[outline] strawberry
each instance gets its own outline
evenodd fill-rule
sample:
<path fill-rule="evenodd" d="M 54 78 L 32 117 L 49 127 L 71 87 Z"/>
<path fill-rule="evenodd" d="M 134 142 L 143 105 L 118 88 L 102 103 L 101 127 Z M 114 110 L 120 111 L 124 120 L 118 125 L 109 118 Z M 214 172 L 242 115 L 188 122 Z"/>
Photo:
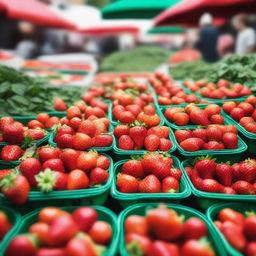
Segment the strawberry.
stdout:
<path fill-rule="evenodd" d="M 230 116 L 237 121 L 239 121 L 241 118 L 245 116 L 245 111 L 241 108 L 236 107 L 232 109 L 230 113 Z"/>
<path fill-rule="evenodd" d="M 175 136 L 178 143 L 182 143 L 181 142 L 192 137 L 192 132 L 189 130 L 175 130 Z"/>
<path fill-rule="evenodd" d="M 65 102 L 60 98 L 59 97 L 55 97 L 54 100 L 54 109 L 57 111 L 66 111 L 67 107 Z"/>
<path fill-rule="evenodd" d="M 221 115 L 217 114 L 218 115 L 212 115 L 210 118 L 211 123 L 214 124 L 224 124 L 224 119 Z"/>
<path fill-rule="evenodd" d="M 208 125 L 209 123 L 208 115 L 207 114 L 204 110 L 200 109 L 199 109 L 192 111 L 190 114 L 190 119 L 193 124 L 202 125 Z"/>
<path fill-rule="evenodd" d="M 151 151 L 157 151 L 159 147 L 160 143 L 160 141 L 159 137 L 158 137 L 155 135 L 149 135 L 145 137 L 144 144 L 146 150 Z"/>
<path fill-rule="evenodd" d="M 13 226 L 9 221 L 7 216 L 5 212 L 1 211 L 0 212 L 0 223 L 1 227 L 0 234 L 0 239 L 1 241 L 6 234 L 12 227 Z"/>
<path fill-rule="evenodd" d="M 216 167 L 216 175 L 220 183 L 225 186 L 231 186 L 233 178 L 233 171 L 232 167 L 228 164 L 218 164 Z"/>
<path fill-rule="evenodd" d="M 11 174 L 13 170 L 11 169 L 1 169 L 0 172 L 0 181 L 6 176 Z"/>
<path fill-rule="evenodd" d="M 63 124 L 63 123 L 69 126 L 75 131 L 77 131 L 82 122 L 82 119 L 78 117 L 74 117 L 70 120 L 66 119 L 63 120 L 62 118 L 60 123 Z"/>
<path fill-rule="evenodd" d="M 46 255 L 51 256 L 66 256 L 66 252 L 64 248 L 46 248 L 42 247 L 38 249 L 36 253 L 36 256 L 48 256 Z"/>
<path fill-rule="evenodd" d="M 98 167 L 106 170 L 108 169 L 110 165 L 110 161 L 106 156 L 102 155 L 98 155 L 97 161 L 96 163 L 96 167 Z"/>
<path fill-rule="evenodd" d="M 168 127 L 164 126 L 155 126 L 157 127 L 152 127 L 148 129 L 147 134 L 147 135 L 151 135 L 152 134 L 157 136 L 161 139 L 162 138 L 166 138 L 164 139 L 168 138 L 168 137 L 170 133 L 170 131 Z"/>
<path fill-rule="evenodd" d="M 170 166 L 169 164 L 165 162 L 161 159 L 163 161 L 158 161 L 153 164 L 152 167 L 152 169 L 147 173 L 153 174 L 160 180 L 161 180 L 169 176 L 170 176 L 171 172 L 170 174 Z"/>
<path fill-rule="evenodd" d="M 90 180 L 90 186 L 96 185 L 99 184 L 103 184 L 107 182 L 109 175 L 109 173 L 105 170 L 101 168 L 97 167 L 95 168 L 91 171 L 89 176 Z"/>
<path fill-rule="evenodd" d="M 10 124 L 14 122 L 14 119 L 10 117 L 6 117 L 8 116 L 0 118 L 0 128 L 1 130 L 4 129 L 4 126 L 8 126 Z"/>
<path fill-rule="evenodd" d="M 194 137 L 202 139 L 203 141 L 207 141 L 207 138 L 206 129 L 201 128 L 197 128 L 193 130 L 192 131 L 192 137 Z"/>
<path fill-rule="evenodd" d="M 55 138 L 55 142 L 57 143 L 60 148 L 72 148 L 73 146 L 73 135 L 69 134 L 60 134 L 62 135 L 57 135 Z"/>
<path fill-rule="evenodd" d="M 222 139 L 224 144 L 227 149 L 236 149 L 238 146 L 238 136 L 235 134 L 234 133 L 226 132 L 223 136 L 223 138 Z"/>
<path fill-rule="evenodd" d="M 234 183 L 233 183 L 232 187 L 236 192 L 236 193 L 240 194 L 253 195 L 255 194 L 255 190 L 252 184 L 251 184 L 246 181 L 238 180 L 240 181 L 238 181 Z"/>
<path fill-rule="evenodd" d="M 1 159 L 4 161 L 16 161 L 23 155 L 23 151 L 20 146 L 16 145 L 7 145 L 3 147 L 1 153 Z"/>
<path fill-rule="evenodd" d="M 127 135 L 123 135 L 119 138 L 118 143 L 118 148 L 125 150 L 133 150 L 134 146 L 134 142 L 133 141 L 130 137 L 130 136 Z"/>
<path fill-rule="evenodd" d="M 85 121 L 82 121 L 78 128 L 77 132 L 86 134 L 91 137 L 95 137 L 94 136 L 96 132 L 96 127 L 95 123 L 91 122 L 93 121 L 87 120 L 83 120 Z"/>
<path fill-rule="evenodd" d="M 235 190 L 231 187 L 223 187 L 221 191 L 221 193 L 228 194 L 237 194 Z"/>
<path fill-rule="evenodd" d="M 203 147 L 205 150 L 221 150 L 225 148 L 224 144 L 216 141 L 209 141 L 209 142 L 204 144 Z"/>
<path fill-rule="evenodd" d="M 40 172 L 41 168 L 41 165 L 39 160 L 31 157 L 24 160 L 23 160 L 19 166 L 19 170 L 21 171 L 22 175 L 26 177 L 29 182 L 31 186 L 36 186 L 37 183 L 35 179 L 35 175 L 36 175 Z"/>
<path fill-rule="evenodd" d="M 69 173 L 67 181 L 67 189 L 70 190 L 80 189 L 84 189 L 89 187 L 89 179 L 86 173 L 79 169 L 74 169 L 76 170 L 73 170 Z"/>
<path fill-rule="evenodd" d="M 45 169 L 45 170 L 40 172 L 39 174 L 35 176 L 36 182 L 37 180 L 37 185 L 41 192 L 47 193 L 53 190 L 66 190 L 67 188 L 67 184 L 68 174 L 60 172 L 53 171 L 50 169 Z"/>
<path fill-rule="evenodd" d="M 173 177 L 169 176 L 165 178 L 162 181 L 162 192 L 167 193 L 177 193 L 179 190 L 179 184 L 178 180 Z"/>
<path fill-rule="evenodd" d="M 46 113 L 40 113 L 36 116 L 36 120 L 37 120 L 43 124 L 47 123 L 45 122 L 51 117 Z"/>
<path fill-rule="evenodd" d="M 86 172 L 88 172 L 96 167 L 98 154 L 96 151 L 91 151 L 87 152 L 81 152 L 77 159 L 77 168 L 82 170 Z"/>
<path fill-rule="evenodd" d="M 142 166 L 145 173 L 151 173 L 151 171 L 155 169 L 155 164 L 156 162 L 163 161 L 163 156 L 161 154 L 157 153 L 148 153 L 144 155 L 142 160 L 141 161 Z"/>
<path fill-rule="evenodd" d="M 9 124 L 4 126 L 2 129 L 2 134 L 4 141 L 9 143 L 12 144 L 21 144 L 24 138 L 24 133 L 22 124 L 18 122 L 13 122 Z"/>
<path fill-rule="evenodd" d="M 139 181 L 134 177 L 130 175 L 124 174 L 118 174 L 117 177 L 116 185 L 119 191 L 123 193 L 136 193 L 138 189 L 139 183 Z"/>
<path fill-rule="evenodd" d="M 79 231 L 78 227 L 73 219 L 70 215 L 63 214 L 53 219 L 53 220 L 50 226 L 48 234 L 48 240 L 47 242 L 49 246 L 54 247 L 60 247 L 65 245 L 70 239 L 76 235 Z"/>
<path fill-rule="evenodd" d="M 144 141 L 145 138 L 147 133 L 147 129 L 144 126 L 146 125 L 143 123 L 137 122 L 135 121 L 132 125 L 131 123 L 131 127 L 129 131 L 129 135 L 130 137 L 133 141 L 135 145 L 138 149 L 141 149 L 143 147 Z"/>
<path fill-rule="evenodd" d="M 75 132 L 73 128 L 69 126 L 65 125 L 64 125 L 60 127 L 57 132 L 59 134 L 57 135 L 67 134 L 71 134 L 71 135 L 75 134 Z"/>
<path fill-rule="evenodd" d="M 113 137 L 110 135 L 106 134 L 102 134 L 97 136 L 94 138 L 94 141 L 93 146 L 96 147 L 106 147 L 111 145 L 113 141 Z"/>
<path fill-rule="evenodd" d="M 44 125 L 40 122 L 37 120 L 32 120 L 28 122 L 27 125 L 30 129 L 34 129 L 39 128 L 43 129 L 44 127 Z"/>
<path fill-rule="evenodd" d="M 18 235 L 11 240 L 6 251 L 5 255 L 8 256 L 16 256 L 18 251 L 18 255 L 21 256 L 33 256 L 36 254 L 37 248 L 37 243 L 38 243 L 36 235 L 28 233 L 29 234 L 24 234 Z"/>
<path fill-rule="evenodd" d="M 147 176 L 139 182 L 138 192 L 143 193 L 160 193 L 161 191 L 161 183 L 158 178 L 154 175 L 149 175 Z"/>
<path fill-rule="evenodd" d="M 114 133 L 115 137 L 119 138 L 123 135 L 128 135 L 129 133 L 129 129 L 130 129 L 128 125 L 117 125 L 114 130 Z"/>
<path fill-rule="evenodd" d="M 28 180 L 23 176 L 16 173 L 13 173 L 3 178 L 0 183 L 1 190 L 2 192 L 5 196 L 7 198 L 15 204 L 20 205 L 26 202 L 28 196 L 30 191 L 30 186 Z"/>
<path fill-rule="evenodd" d="M 43 138 L 44 138 L 47 133 L 45 130 L 39 129 L 29 129 L 25 131 L 24 134 L 25 135 L 32 139 L 33 140 L 39 140 Z"/>
<path fill-rule="evenodd" d="M 217 193 L 221 192 L 222 186 L 220 183 L 213 179 L 205 179 L 202 181 L 202 185 L 201 189 L 206 192 L 213 193 Z"/>
<path fill-rule="evenodd" d="M 206 129 L 206 133 L 208 140 L 211 140 L 222 141 L 223 136 L 223 132 L 221 128 L 217 126 L 208 126 Z"/>
<path fill-rule="evenodd" d="M 45 128 L 51 128 L 55 125 L 59 123 L 60 119 L 58 117 L 54 116 L 52 117 L 51 117 L 47 120 L 45 124 Z"/>
<path fill-rule="evenodd" d="M 144 177 L 144 173 L 142 165 L 140 161 L 136 160 L 130 160 L 123 164 L 121 171 L 123 174 L 127 174 L 135 177 L 136 178 L 142 178 Z"/>
<path fill-rule="evenodd" d="M 205 157 L 199 157 L 197 162 L 197 158 L 196 160 L 196 163 L 194 167 L 195 168 L 196 168 L 200 177 L 204 179 L 213 179 L 215 175 L 216 165 L 215 160 L 217 159 L 212 159 L 207 156 Z"/>
<path fill-rule="evenodd" d="M 70 148 L 68 149 L 64 149 L 60 154 L 60 158 L 62 161 L 65 169 L 69 171 L 70 171 L 77 168 L 77 160 L 79 156 L 80 152 Z"/>
<path fill-rule="evenodd" d="M 92 141 L 91 137 L 90 137 L 87 135 L 83 133 L 76 133 L 73 137 L 72 142 L 72 146 L 74 149 L 81 150 L 85 150 L 91 147 L 92 145 Z"/>
<path fill-rule="evenodd" d="M 159 150 L 162 151 L 169 151 L 172 147 L 172 142 L 169 140 L 164 138 L 160 138 Z"/>
<path fill-rule="evenodd" d="M 201 149 L 204 143 L 205 142 L 202 139 L 198 138 L 191 137 L 193 138 L 189 138 L 184 140 L 180 143 L 181 148 L 186 151 L 192 152 L 197 151 Z"/>
<path fill-rule="evenodd" d="M 50 159 L 44 162 L 42 166 L 42 170 L 44 170 L 48 168 L 55 171 L 61 172 L 65 172 L 65 170 L 62 160 L 58 158 L 52 158 L 54 159 Z"/>
<path fill-rule="evenodd" d="M 148 255 L 151 243 L 151 241 L 149 237 L 144 235 L 142 235 L 135 233 L 127 233 L 125 237 L 126 249 L 129 254 L 129 255 L 133 255 L 134 251 L 138 251 L 142 253 L 142 255 Z"/>
<path fill-rule="evenodd" d="M 179 181 L 181 179 L 182 175 L 182 173 L 180 169 L 175 168 L 171 168 L 170 171 L 170 176 L 175 178 L 175 179 Z"/>
<path fill-rule="evenodd" d="M 256 163 L 253 161 L 249 159 L 245 161 L 241 163 L 240 162 L 239 169 L 239 179 L 244 180 L 250 183 L 254 183 L 256 179 Z"/>

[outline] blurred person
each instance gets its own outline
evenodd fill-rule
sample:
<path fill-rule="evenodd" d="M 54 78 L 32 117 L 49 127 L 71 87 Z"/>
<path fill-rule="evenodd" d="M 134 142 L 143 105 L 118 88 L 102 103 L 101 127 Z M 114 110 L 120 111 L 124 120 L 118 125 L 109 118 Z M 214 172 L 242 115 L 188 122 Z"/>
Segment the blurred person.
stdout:
<path fill-rule="evenodd" d="M 195 47 L 200 51 L 202 55 L 204 60 L 208 62 L 213 62 L 217 61 L 219 57 L 218 55 L 217 48 L 217 44 L 219 33 L 217 28 L 212 25 L 213 21 L 213 20 L 212 16 L 208 13 L 206 13 L 201 16 L 199 23 L 200 27 L 199 40 L 195 43 Z"/>
<path fill-rule="evenodd" d="M 0 15 L 0 48 L 5 49 L 12 49 L 15 47 L 17 39 L 17 32 L 18 30 L 17 21 L 12 19 L 7 18 L 5 15 Z"/>
<path fill-rule="evenodd" d="M 238 54 L 251 53 L 255 51 L 256 42 L 256 38 L 255 31 L 254 32 L 253 28 L 249 27 L 248 22 L 246 15 L 242 14 L 239 14 L 233 18 L 233 22 L 232 22 L 234 27 L 238 32 L 236 40 L 236 47 L 235 51 L 237 55 Z"/>

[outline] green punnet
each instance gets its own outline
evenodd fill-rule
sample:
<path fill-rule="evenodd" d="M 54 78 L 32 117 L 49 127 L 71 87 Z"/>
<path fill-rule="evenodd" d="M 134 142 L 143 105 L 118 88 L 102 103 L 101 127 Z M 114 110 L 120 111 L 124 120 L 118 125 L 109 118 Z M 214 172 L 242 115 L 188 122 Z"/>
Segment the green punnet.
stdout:
<path fill-rule="evenodd" d="M 56 173 L 50 169 L 48 168 L 46 169 L 35 176 L 35 178 L 38 184 L 37 185 L 41 192 L 46 193 L 47 193 L 53 190 L 55 183 L 56 185 L 57 178 Z"/>

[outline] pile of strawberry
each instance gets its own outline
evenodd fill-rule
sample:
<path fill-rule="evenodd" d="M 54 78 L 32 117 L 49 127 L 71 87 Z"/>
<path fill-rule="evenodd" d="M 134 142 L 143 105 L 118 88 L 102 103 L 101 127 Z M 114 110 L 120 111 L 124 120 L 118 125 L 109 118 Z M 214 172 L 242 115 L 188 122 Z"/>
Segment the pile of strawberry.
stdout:
<path fill-rule="evenodd" d="M 197 217 L 191 217 L 184 222 L 181 216 L 178 215 L 176 211 L 170 208 L 166 208 L 165 206 L 161 206 L 158 208 L 152 209 L 147 211 L 146 216 L 135 215 L 131 215 L 126 218 L 124 223 L 125 239 L 126 251 L 132 256 L 140 255 L 145 256 L 158 256 L 162 255 L 171 256 L 213 256 L 217 255 L 214 251 L 207 239 L 208 233 L 208 229 L 204 221 Z"/>
<path fill-rule="evenodd" d="M 152 153 L 148 153 L 141 157 L 137 157 L 124 163 L 121 168 L 121 172 L 117 176 L 116 185 L 118 190 L 123 193 L 175 193 L 179 192 L 180 185 L 179 183 L 182 176 L 182 172 L 178 169 L 173 166 L 173 160 L 168 154 Z"/>
<path fill-rule="evenodd" d="M 61 209 L 53 207 L 48 207 L 41 210 L 38 215 L 38 221 L 27 227 L 27 233 L 17 235 L 11 240 L 5 253 L 5 256 L 48 256 L 52 255 L 59 256 L 75 256 L 73 255 L 100 256 L 105 252 L 112 239 L 112 229 L 109 223 L 98 219 L 98 213 L 95 209 L 88 207 L 82 207 L 78 208 L 71 213 L 65 211 Z"/>
<path fill-rule="evenodd" d="M 7 215 L 7 213 L 6 213 L 2 210 L 0 210 L 0 228 L 1 226 L 0 231 L 0 242 L 13 226 L 13 225 L 10 221 Z"/>
<path fill-rule="evenodd" d="M 193 92 L 200 93 L 201 96 L 213 99 L 221 99 L 232 98 L 236 98 L 244 96 L 248 96 L 252 94 L 250 89 L 248 87 L 238 83 L 234 84 L 232 84 L 228 81 L 224 79 L 220 79 L 216 84 L 214 83 L 207 82 L 206 80 L 200 80 L 196 82 L 192 81 L 184 81 L 184 85 L 188 88 Z"/>
<path fill-rule="evenodd" d="M 104 147 L 109 146 L 113 143 L 113 138 L 111 135 L 107 134 L 110 123 L 110 120 L 106 117 L 107 105 L 105 110 L 99 107 L 92 107 L 88 106 L 82 101 L 80 101 L 79 106 L 73 106 L 68 108 L 66 116 L 60 120 L 61 126 L 57 128 L 56 135 L 54 140 L 60 148 L 73 148 L 79 150 L 85 150 L 91 147 Z"/>
<path fill-rule="evenodd" d="M 216 104 L 210 104 L 205 107 L 202 110 L 199 106 L 192 104 L 190 104 L 185 107 L 170 107 L 164 110 L 164 114 L 168 121 L 172 122 L 177 125 L 179 126 L 194 125 L 201 125 L 203 126 L 211 124 L 224 124 L 224 119 L 220 113 L 221 112 L 221 108 Z"/>
<path fill-rule="evenodd" d="M 205 128 L 198 128 L 190 130 L 189 129 L 177 130 L 175 132 L 175 136 L 178 143 L 183 150 L 187 151 L 192 152 L 200 150 L 215 150 L 230 149 L 234 149 L 238 148 L 238 139 L 237 130 L 235 126 L 231 125 L 217 125 L 213 124 L 208 126 Z"/>
<path fill-rule="evenodd" d="M 149 81 L 154 88 L 157 95 L 159 95 L 158 102 L 161 105 L 175 105 L 185 103 L 205 103 L 205 101 L 200 100 L 198 97 L 192 94 L 187 94 L 181 87 L 177 85 L 166 75 L 162 73 L 156 72 L 149 80 Z"/>
<path fill-rule="evenodd" d="M 236 102 L 232 101 L 223 103 L 222 107 L 224 111 L 228 114 L 235 120 L 241 124 L 247 131 L 252 133 L 256 133 L 256 97 L 254 96 L 250 96 L 244 101 L 246 102 Z"/>
<path fill-rule="evenodd" d="M 235 194 L 248 195 L 256 195 L 256 159 L 248 159 L 239 163 L 236 163 L 232 165 L 228 163 L 217 163 L 216 160 L 208 156 L 196 159 L 193 167 L 184 167 L 187 173 L 194 186 L 198 189 L 206 192 L 215 193 Z"/>
<path fill-rule="evenodd" d="M 168 138 L 170 133 L 170 129 L 165 126 L 158 126 L 152 127 L 148 129 L 145 124 L 137 121 L 136 121 L 130 125 L 117 125 L 114 129 L 114 136 L 118 139 L 117 144 L 117 148 L 124 150 L 139 150 L 144 149 L 148 151 L 158 151 L 156 150 L 165 151 L 169 151 L 172 147 L 172 142 Z"/>
<path fill-rule="evenodd" d="M 36 117 L 36 118 L 28 122 L 27 126 L 32 129 L 40 128 L 43 129 L 48 129 L 52 128 L 57 124 L 60 122 L 60 118 L 56 116 L 49 116 L 49 114 L 47 113 L 39 113 Z"/>
<path fill-rule="evenodd" d="M 96 186 L 102 185 L 107 182 L 109 176 L 108 169 L 110 165 L 110 161 L 106 156 L 98 154 L 96 151 L 91 151 L 87 152 L 83 151 L 79 151 L 72 149 L 66 149 L 62 150 L 58 148 L 54 148 L 50 146 L 43 146 L 37 150 L 35 157 L 29 157 L 22 161 L 18 168 L 12 169 L 1 170 L 0 181 L 1 192 L 11 201 L 16 204 L 22 204 L 26 201 L 30 191 L 36 188 L 45 193 L 47 193 L 53 190 L 69 190 L 84 189 Z"/>
<path fill-rule="evenodd" d="M 242 253 L 246 256 L 252 256 L 256 255 L 256 214 L 253 212 L 246 212 L 243 214 L 237 211 L 230 208 L 224 208 L 219 212 L 218 216 L 218 220 L 214 221 L 214 223 L 230 244 L 234 248 Z"/>

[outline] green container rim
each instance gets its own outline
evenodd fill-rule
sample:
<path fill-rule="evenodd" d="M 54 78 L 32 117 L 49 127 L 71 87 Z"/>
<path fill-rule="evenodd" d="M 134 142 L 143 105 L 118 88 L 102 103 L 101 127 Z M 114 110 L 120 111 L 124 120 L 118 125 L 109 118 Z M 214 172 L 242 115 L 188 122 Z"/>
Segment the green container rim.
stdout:
<path fill-rule="evenodd" d="M 1 249 L 15 232 L 16 230 L 19 226 L 21 219 L 20 213 L 17 211 L 9 207 L 1 205 L 0 207 L 0 211 L 2 211 L 6 213 L 9 221 L 10 219 L 12 224 L 13 225 L 11 229 L 7 232 L 0 243 L 0 247 Z"/>
<path fill-rule="evenodd" d="M 126 159 L 124 160 L 118 161 L 114 166 L 114 176 L 111 188 L 111 195 L 116 199 L 121 201 L 130 200 L 145 199 L 149 200 L 160 199 L 160 200 L 165 199 L 183 199 L 189 197 L 191 193 L 191 191 L 186 179 L 183 174 L 180 181 L 180 188 L 182 188 L 180 192 L 176 193 L 122 193 L 117 190 L 116 185 L 116 173 L 120 171 L 119 168 L 122 165 L 126 162 L 130 160 L 131 159 Z M 173 160 L 173 166 L 176 168 L 181 169 L 181 167 L 180 162 L 178 158 L 174 156 L 170 156 Z"/>
<path fill-rule="evenodd" d="M 179 126 L 171 122 L 165 117 L 164 112 L 166 109 L 171 108 L 178 107 L 182 107 L 179 105 L 172 105 L 171 107 L 163 106 L 160 107 L 161 111 L 161 119 L 164 119 L 165 123 L 170 127 L 177 130 L 178 129 L 195 129 L 200 125 L 195 125 L 191 124 L 184 126 Z M 204 109 L 209 104 L 194 104 L 194 105 L 199 107 L 200 109 Z M 220 114 L 224 119 L 224 123 L 228 123 L 226 121 L 226 116 L 225 116 L 223 111 L 221 110 Z"/>
<path fill-rule="evenodd" d="M 101 154 L 107 157 L 110 161 L 110 165 L 108 170 L 109 174 L 109 176 L 108 180 L 105 184 L 100 187 L 72 190 L 57 191 L 55 190 L 45 194 L 39 191 L 32 191 L 30 192 L 28 197 L 28 201 L 38 201 L 47 200 L 68 199 L 74 199 L 92 197 L 103 194 L 104 193 L 110 189 L 112 183 L 113 177 L 113 161 L 112 159 L 109 155 L 102 153 Z M 4 195 L 0 192 L 0 199 L 5 199 Z"/>
<path fill-rule="evenodd" d="M 185 206 L 177 204 L 171 204 L 167 203 L 166 206 L 176 211 L 180 214 L 184 214 L 182 215 L 188 214 L 191 216 L 199 217 L 201 219 L 205 222 L 208 228 L 208 236 L 214 246 L 217 251 L 217 255 L 225 256 L 227 255 L 221 242 L 221 241 L 212 225 L 208 220 L 205 215 L 198 211 L 192 208 Z M 158 203 L 141 203 L 133 205 L 132 205 L 122 211 L 118 218 L 118 224 L 120 231 L 120 244 L 119 251 L 121 256 L 129 256 L 125 248 L 124 237 L 124 222 L 127 217 L 135 212 L 139 210 L 141 210 L 145 212 L 148 210 L 155 208 L 160 204 Z"/>
<path fill-rule="evenodd" d="M 220 211 L 221 210 L 225 208 L 229 208 L 233 209 L 242 213 L 251 209 L 255 211 L 256 210 L 256 206 L 251 204 L 241 203 L 218 203 L 213 205 L 208 208 L 206 213 L 207 219 L 211 222 L 214 227 L 216 231 L 216 232 L 222 241 L 226 250 L 229 254 L 229 255 L 238 256 L 243 256 L 243 254 L 232 247 L 220 230 L 215 226 L 213 222 L 216 216 Z"/>
<path fill-rule="evenodd" d="M 254 195 L 239 195 L 235 194 L 233 195 L 221 193 L 214 193 L 206 192 L 199 190 L 196 188 L 195 187 L 188 176 L 186 172 L 185 167 L 190 166 L 189 164 L 189 160 L 184 160 L 181 164 L 181 168 L 183 172 L 184 173 L 188 183 L 190 186 L 192 192 L 196 197 L 210 199 L 217 199 L 235 201 L 253 201 L 253 203 L 256 199 L 256 196 Z"/>
<path fill-rule="evenodd" d="M 226 119 L 227 119 L 237 127 L 239 131 L 240 132 L 246 137 L 250 139 L 252 139 L 256 140 L 256 134 L 248 131 L 239 123 L 226 113 L 223 110 Z"/>
<path fill-rule="evenodd" d="M 117 217 L 115 213 L 109 209 L 103 206 L 94 206 L 88 205 L 104 216 L 104 215 L 111 219 L 111 225 L 113 233 L 110 245 L 107 250 L 102 255 L 102 256 L 115 255 L 117 249 L 119 238 L 119 227 L 117 224 Z M 1 248 L 1 252 L 0 255 L 4 255 L 2 253 L 7 249 L 8 245 L 13 238 L 21 232 L 25 225 L 27 225 L 31 218 L 34 218 L 39 213 L 41 209 L 37 209 L 25 215 L 16 229 L 5 241 L 5 242 Z M 78 208 L 83 207 L 84 207 L 84 205 L 82 206 L 75 206 L 61 207 L 59 208 L 70 212 Z M 104 218 L 98 218 L 101 220 L 104 220 Z"/>
<path fill-rule="evenodd" d="M 112 112 L 113 108 L 113 104 L 111 104 L 109 116 L 111 122 L 113 126 L 118 126 L 116 125 L 122 124 L 122 123 L 114 119 Z M 156 113 L 160 118 L 161 119 L 159 124 L 157 125 L 159 126 L 163 126 L 165 122 L 166 121 L 162 118 L 161 111 L 154 103 L 155 107 L 155 109 Z"/>
<path fill-rule="evenodd" d="M 145 152 L 149 153 L 155 152 L 157 151 L 148 151 L 144 149 L 140 150 L 123 150 L 118 148 L 117 144 L 117 140 L 114 135 L 113 137 L 114 137 L 113 145 L 114 153 L 118 155 L 133 155 L 144 154 Z M 174 152 L 176 149 L 176 145 L 177 143 L 175 137 L 171 128 L 169 127 L 170 130 L 169 139 L 172 143 L 172 147 L 169 151 L 165 151 L 165 152 L 170 153 Z"/>

